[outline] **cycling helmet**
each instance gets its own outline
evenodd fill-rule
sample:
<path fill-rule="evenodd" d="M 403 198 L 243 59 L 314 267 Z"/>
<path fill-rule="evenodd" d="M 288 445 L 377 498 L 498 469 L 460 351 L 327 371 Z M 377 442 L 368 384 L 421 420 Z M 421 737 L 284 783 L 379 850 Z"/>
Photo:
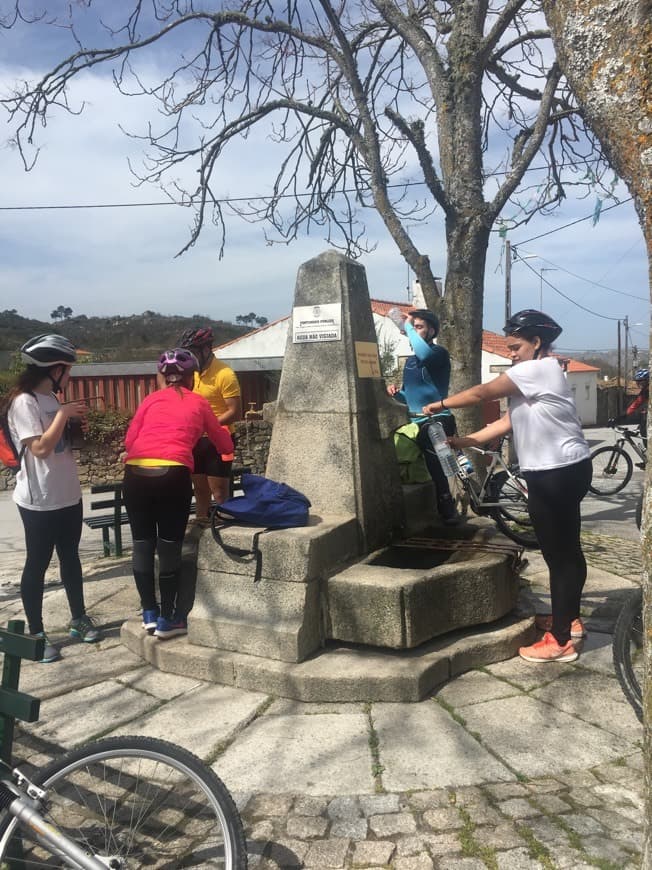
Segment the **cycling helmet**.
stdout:
<path fill-rule="evenodd" d="M 649 380 L 650 373 L 648 369 L 640 369 L 635 372 L 634 377 L 635 382 L 639 382 Z"/>
<path fill-rule="evenodd" d="M 409 315 L 423 320 L 431 326 L 435 331 L 435 336 L 438 336 L 440 325 L 439 319 L 436 314 L 427 309 L 416 309 L 410 311 Z"/>
<path fill-rule="evenodd" d="M 75 346 L 66 337 L 56 334 L 41 334 L 30 339 L 24 343 L 20 349 L 23 361 L 30 365 L 46 368 L 61 364 L 69 366 L 77 360 Z"/>
<path fill-rule="evenodd" d="M 517 335 L 522 334 L 526 339 L 537 335 L 546 346 L 555 341 L 562 332 L 562 328 L 551 318 L 542 312 L 532 309 L 525 309 L 511 316 L 505 324 L 504 331 L 506 335 Z"/>
<path fill-rule="evenodd" d="M 186 329 L 180 338 L 178 344 L 179 348 L 196 348 L 207 347 L 212 348 L 213 340 L 213 333 L 212 328 L 208 327 L 204 328 L 193 328 Z"/>
<path fill-rule="evenodd" d="M 187 349 L 183 348 L 174 348 L 174 349 L 163 352 L 159 358 L 158 365 L 158 371 L 166 377 L 174 375 L 183 376 L 199 370 L 199 364 L 197 359 L 193 353 Z"/>

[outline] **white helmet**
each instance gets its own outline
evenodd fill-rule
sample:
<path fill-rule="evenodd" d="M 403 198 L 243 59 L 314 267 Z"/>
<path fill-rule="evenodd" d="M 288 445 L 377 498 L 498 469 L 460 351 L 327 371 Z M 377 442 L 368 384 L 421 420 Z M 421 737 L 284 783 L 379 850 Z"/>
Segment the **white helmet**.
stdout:
<path fill-rule="evenodd" d="M 57 334 L 41 334 L 28 340 L 20 349 L 23 360 L 28 364 L 46 368 L 59 364 L 70 365 L 76 361 L 76 353 L 74 345 L 65 337 Z"/>

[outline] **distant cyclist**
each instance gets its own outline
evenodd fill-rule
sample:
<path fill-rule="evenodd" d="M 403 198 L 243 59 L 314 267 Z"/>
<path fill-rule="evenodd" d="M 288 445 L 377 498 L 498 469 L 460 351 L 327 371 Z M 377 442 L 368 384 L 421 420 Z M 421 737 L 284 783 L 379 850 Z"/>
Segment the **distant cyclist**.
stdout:
<path fill-rule="evenodd" d="M 615 422 L 620 423 L 624 422 L 630 417 L 635 415 L 639 425 L 639 432 L 645 448 L 647 448 L 647 418 L 649 399 L 649 369 L 639 369 L 634 375 L 634 379 L 639 389 L 639 393 L 629 405 L 623 414 L 618 417 Z"/>
<path fill-rule="evenodd" d="M 194 378 L 199 363 L 189 350 L 177 348 L 162 353 L 158 363 L 158 372 L 165 380 L 166 387 L 147 396 L 137 409 L 125 436 L 126 458 L 124 481 L 124 499 L 133 538 L 132 567 L 142 609 L 143 628 L 163 639 L 187 633 L 187 609 L 180 595 L 182 548 L 192 497 L 193 446 L 204 432 L 217 450 L 228 454 L 233 446 L 229 432 L 218 423 L 207 401 L 192 391 Z M 160 606 L 157 601 L 155 583 L 155 555 L 158 555 Z"/>
<path fill-rule="evenodd" d="M 216 358 L 212 350 L 214 334 L 209 326 L 187 329 L 179 339 L 179 347 L 189 349 L 199 360 L 199 369 L 194 378 L 194 392 L 204 397 L 210 405 L 218 421 L 232 437 L 234 423 L 242 417 L 241 391 L 237 377 L 231 368 Z M 211 496 L 216 503 L 221 503 L 229 496 L 231 471 L 233 456 L 231 452 L 219 453 L 208 437 L 202 436 L 193 451 L 195 468 L 192 476 L 196 502 L 196 522 L 201 525 L 208 525 Z"/>

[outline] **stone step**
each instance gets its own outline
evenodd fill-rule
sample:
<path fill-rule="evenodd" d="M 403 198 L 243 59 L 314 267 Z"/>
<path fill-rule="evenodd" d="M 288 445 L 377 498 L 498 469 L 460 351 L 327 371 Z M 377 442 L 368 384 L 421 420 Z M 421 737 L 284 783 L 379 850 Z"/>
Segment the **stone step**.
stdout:
<path fill-rule="evenodd" d="M 533 616 L 518 611 L 486 626 L 452 632 L 411 650 L 391 651 L 347 644 L 330 643 L 322 650 L 303 662 L 293 663 L 194 645 L 185 636 L 161 641 L 144 633 L 139 618 L 129 619 L 121 628 L 121 639 L 125 646 L 162 671 L 306 702 L 350 702 L 359 701 L 416 702 L 423 699 L 437 686 L 471 669 L 512 658 L 520 646 L 534 640 Z"/>

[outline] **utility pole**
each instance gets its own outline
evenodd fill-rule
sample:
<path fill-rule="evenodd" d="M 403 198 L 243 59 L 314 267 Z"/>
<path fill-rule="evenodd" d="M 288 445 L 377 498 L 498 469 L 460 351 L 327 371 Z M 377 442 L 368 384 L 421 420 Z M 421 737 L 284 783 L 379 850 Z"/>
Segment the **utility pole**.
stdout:
<path fill-rule="evenodd" d="M 506 240 L 505 247 L 505 323 L 507 323 L 511 316 L 511 244 L 509 240 Z"/>
<path fill-rule="evenodd" d="M 620 416 L 622 412 L 622 399 L 621 376 L 622 369 L 621 366 L 622 359 L 621 358 L 621 320 L 618 318 L 617 325 L 617 404 L 617 416 Z"/>
<path fill-rule="evenodd" d="M 625 396 L 626 398 L 627 387 L 629 375 L 628 358 L 628 335 L 629 329 L 628 316 L 625 316 L 624 321 L 625 342 L 624 355 L 624 386 Z"/>

